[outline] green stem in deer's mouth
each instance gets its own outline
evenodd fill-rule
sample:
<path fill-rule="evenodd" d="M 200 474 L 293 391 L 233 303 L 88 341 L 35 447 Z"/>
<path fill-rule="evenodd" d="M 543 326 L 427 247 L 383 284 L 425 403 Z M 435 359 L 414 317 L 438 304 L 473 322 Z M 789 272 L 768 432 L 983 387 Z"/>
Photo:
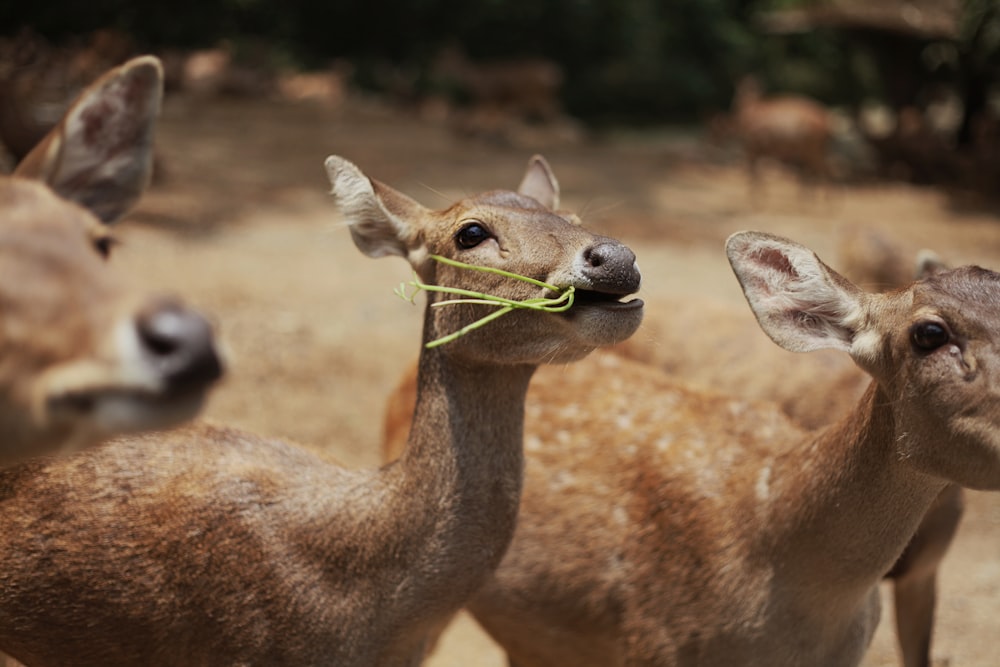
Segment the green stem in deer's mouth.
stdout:
<path fill-rule="evenodd" d="M 567 311 L 574 303 L 575 286 L 561 288 L 529 277 L 499 269 L 468 264 L 437 255 L 429 255 L 436 261 L 459 268 L 491 273 L 518 280 L 551 290 L 560 295 L 553 298 L 533 298 L 519 301 L 474 291 L 422 283 L 416 276 L 410 282 L 401 284 L 394 292 L 407 301 L 413 302 L 416 294 L 421 290 L 451 294 L 467 298 L 445 300 L 432 304 L 432 308 L 458 304 L 480 304 L 496 306 L 497 310 L 472 323 L 468 324 L 457 331 L 427 343 L 426 347 L 431 348 L 448 343 L 516 309 L 527 309 L 536 311 L 557 313 Z M 412 294 L 407 294 L 406 290 L 407 286 L 415 288 Z"/>

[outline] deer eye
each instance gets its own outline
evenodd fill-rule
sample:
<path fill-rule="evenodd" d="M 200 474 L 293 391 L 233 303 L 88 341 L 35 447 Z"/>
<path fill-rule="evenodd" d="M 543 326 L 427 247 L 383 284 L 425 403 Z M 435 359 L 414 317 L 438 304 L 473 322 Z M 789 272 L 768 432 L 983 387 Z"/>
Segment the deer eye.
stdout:
<path fill-rule="evenodd" d="M 461 249 L 471 249 L 492 236 L 489 232 L 480 222 L 470 222 L 461 228 L 455 236 L 456 242 Z"/>
<path fill-rule="evenodd" d="M 927 321 L 919 322 L 912 327 L 910 333 L 912 342 L 915 347 L 924 351 L 932 351 L 948 343 L 950 339 L 950 335 L 947 329 L 941 324 L 937 322 Z"/>
<path fill-rule="evenodd" d="M 104 236 L 93 239 L 94 246 L 98 253 L 102 258 L 107 259 L 110 257 L 111 251 L 115 244 L 114 238 L 108 236 Z"/>

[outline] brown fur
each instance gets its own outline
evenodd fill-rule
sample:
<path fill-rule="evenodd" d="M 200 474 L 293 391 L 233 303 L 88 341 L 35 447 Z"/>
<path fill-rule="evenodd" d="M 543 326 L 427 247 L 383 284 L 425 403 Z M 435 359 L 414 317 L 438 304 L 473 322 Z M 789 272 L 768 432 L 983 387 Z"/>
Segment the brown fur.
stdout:
<path fill-rule="evenodd" d="M 120 440 L 70 459 L 0 472 L 0 531 L 5 547 L 0 566 L 0 647 L 31 665 L 407 665 L 420 661 L 427 635 L 459 608 L 498 563 L 512 536 L 521 487 L 523 407 L 529 379 L 538 363 L 572 361 L 631 335 L 641 320 L 642 304 L 617 301 L 639 287 L 633 252 L 616 242 L 590 233 L 557 212 L 558 186 L 543 159 L 533 158 L 519 192 L 497 191 L 465 199 L 442 211 L 430 211 L 399 192 L 366 177 L 348 161 L 333 156 L 326 161 L 334 192 L 357 246 L 370 256 L 404 255 L 425 282 L 487 291 L 517 300 L 542 296 L 546 289 L 487 273 L 452 268 L 428 258 L 433 253 L 475 264 L 510 270 L 580 291 L 581 302 L 565 314 L 513 313 L 450 344 L 421 351 L 415 424 L 406 457 L 379 470 L 348 470 L 288 444 L 206 424 L 168 434 Z M 492 310 L 480 304 L 433 308 L 427 304 L 423 341 L 454 331 Z M 475 223 L 490 233 L 471 248 L 462 246 L 464 230 Z M 589 289 L 605 293 L 607 299 L 586 299 Z"/>

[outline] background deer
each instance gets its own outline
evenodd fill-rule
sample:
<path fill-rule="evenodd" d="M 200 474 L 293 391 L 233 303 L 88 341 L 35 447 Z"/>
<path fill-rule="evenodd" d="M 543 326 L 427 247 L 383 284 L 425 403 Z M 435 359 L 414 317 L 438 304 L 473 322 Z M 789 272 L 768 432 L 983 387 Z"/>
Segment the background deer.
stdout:
<path fill-rule="evenodd" d="M 75 450 L 120 433 L 171 426 L 196 414 L 221 370 L 209 323 L 176 299 L 133 294 L 103 260 L 112 242 L 106 225 L 123 216 L 138 199 L 148 180 L 153 129 L 163 91 L 159 62 L 144 56 L 111 71 L 83 92 L 60 122 L 22 162 L 12 177 L 0 177 L 0 431 L 0 465 L 8 465 L 34 455 Z"/>
<path fill-rule="evenodd" d="M 970 268 L 942 273 L 885 296 L 863 292 L 798 245 L 762 234 L 742 234 L 729 241 L 730 258 L 764 330 L 792 351 L 831 347 L 847 351 L 875 379 L 854 411 L 834 425 L 811 434 L 799 430 L 770 406 L 688 389 L 656 370 L 606 353 L 561 373 L 539 372 L 529 394 L 526 429 L 527 462 L 525 492 L 515 540 L 499 569 L 467 606 L 518 666 L 650 664 L 850 665 L 859 662 L 879 618 L 877 582 L 893 565 L 926 512 L 949 482 L 980 488 L 1000 488 L 997 445 L 990 431 L 998 416 L 997 398 L 988 388 L 997 374 L 991 305 L 1000 295 L 997 274 Z"/>
<path fill-rule="evenodd" d="M 800 426 L 813 430 L 844 417 L 863 395 L 871 378 L 837 350 L 818 350 L 807 356 L 797 355 L 775 346 L 756 324 L 723 303 L 700 300 L 660 298 L 652 304 L 658 316 L 647 316 L 637 334 L 611 349 L 623 357 L 658 367 L 689 387 L 755 401 L 773 401 Z M 965 506 L 961 486 L 949 485 L 937 498 L 887 577 L 893 580 L 897 634 L 905 667 L 929 667 L 939 566 L 954 537 Z M 915 261 L 905 262 L 899 249 L 885 239 L 871 234 L 853 233 L 840 248 L 840 262 L 850 266 L 854 280 L 884 289 L 901 286 L 947 269 L 935 254 L 921 250 Z M 405 373 L 387 403 L 383 429 L 383 461 L 394 461 L 405 449 L 416 394 L 416 366 Z M 545 423 L 527 422 L 526 439 L 543 444 L 552 435 Z M 529 405 L 549 397 L 529 388 Z M 566 386 L 561 392 L 573 394 L 573 386 Z M 537 450 L 528 449 L 527 456 L 530 461 Z"/>
<path fill-rule="evenodd" d="M 205 424 L 166 434 L 117 440 L 73 458 L 27 465 L 0 473 L 0 532 L 6 545 L 0 561 L 0 648 L 29 665 L 174 665 L 178 664 L 409 665 L 420 661 L 427 633 L 450 617 L 498 563 L 513 533 L 521 485 L 523 406 L 529 380 L 537 364 L 570 362 L 631 335 L 641 321 L 642 301 L 619 301 L 640 286 L 633 253 L 616 241 L 584 231 L 570 215 L 557 214 L 558 186 L 544 160 L 532 159 L 518 192 L 495 191 L 464 199 L 442 211 L 430 211 L 403 194 L 365 176 L 346 159 L 330 157 L 326 169 L 356 245 L 368 256 L 399 255 L 407 258 L 423 282 L 483 291 L 517 300 L 545 296 L 549 289 L 485 272 L 464 270 L 432 260 L 431 255 L 507 270 L 576 290 L 576 303 L 565 313 L 514 312 L 453 342 L 421 351 L 417 412 L 407 456 L 380 470 L 347 470 L 291 445 Z M 432 292 L 425 312 L 424 343 L 458 330 L 492 311 L 479 303 L 432 308 L 443 296 Z"/>
<path fill-rule="evenodd" d="M 450 125 L 461 135 L 500 139 L 506 138 L 518 123 L 553 124 L 561 119 L 562 111 L 560 92 L 565 75 L 557 63 L 543 58 L 529 57 L 477 62 L 471 61 L 462 50 L 456 47 L 447 47 L 438 55 L 432 67 L 431 77 L 438 85 L 464 99 L 464 103 L 450 112 Z"/>
<path fill-rule="evenodd" d="M 68 47 L 56 47 L 29 28 L 23 28 L 11 37 L 0 37 L 0 143 L 11 155 L 15 163 L 23 159 L 57 123 L 72 100 L 93 81 L 115 66 L 120 65 L 135 53 L 134 45 L 128 35 L 113 29 L 98 29 L 87 37 L 86 43 Z"/>
<path fill-rule="evenodd" d="M 751 194 L 759 190 L 759 161 L 763 158 L 771 158 L 797 169 L 802 177 L 824 182 L 830 178 L 830 172 L 827 153 L 833 136 L 832 124 L 827 110 L 819 103 L 803 96 L 789 95 L 763 96 L 758 82 L 752 77 L 745 77 L 738 85 L 733 101 L 732 117 L 728 124 L 739 140 L 746 157 Z"/>

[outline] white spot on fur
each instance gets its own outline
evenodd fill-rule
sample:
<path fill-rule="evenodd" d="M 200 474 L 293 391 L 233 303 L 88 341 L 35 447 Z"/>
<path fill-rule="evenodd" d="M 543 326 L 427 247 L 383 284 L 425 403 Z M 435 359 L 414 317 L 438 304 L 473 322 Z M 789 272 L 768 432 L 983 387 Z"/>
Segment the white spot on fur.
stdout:
<path fill-rule="evenodd" d="M 575 477 L 568 470 L 560 470 L 549 477 L 549 485 L 551 490 L 555 492 L 559 492 L 571 486 L 575 483 Z"/>
<path fill-rule="evenodd" d="M 877 332 L 873 330 L 865 330 L 859 332 L 853 339 L 850 352 L 852 357 L 861 363 L 870 365 L 875 363 L 877 359 L 880 346 L 881 338 Z"/>
<path fill-rule="evenodd" d="M 764 501 L 768 499 L 770 494 L 770 484 L 772 472 L 770 465 L 767 465 L 760 470 L 755 487 L 756 498 L 760 501 Z"/>
<path fill-rule="evenodd" d="M 620 506 L 613 507 L 611 518 L 614 523 L 620 526 L 624 526 L 628 525 L 628 514 L 624 508 Z"/>
<path fill-rule="evenodd" d="M 674 438 L 670 435 L 663 435 L 657 439 L 654 443 L 654 447 L 659 451 L 663 452 L 667 451 L 674 442 Z"/>

